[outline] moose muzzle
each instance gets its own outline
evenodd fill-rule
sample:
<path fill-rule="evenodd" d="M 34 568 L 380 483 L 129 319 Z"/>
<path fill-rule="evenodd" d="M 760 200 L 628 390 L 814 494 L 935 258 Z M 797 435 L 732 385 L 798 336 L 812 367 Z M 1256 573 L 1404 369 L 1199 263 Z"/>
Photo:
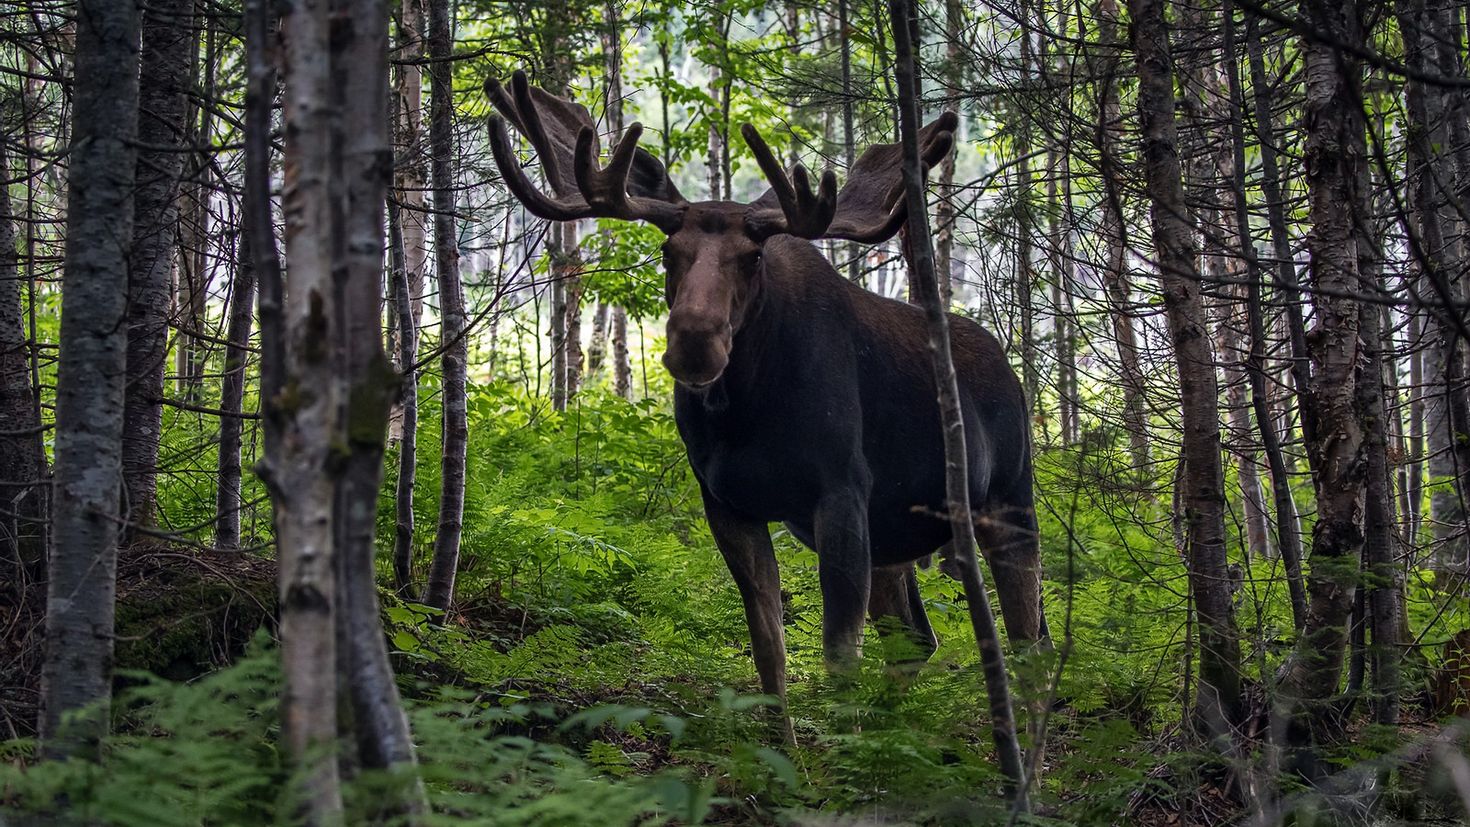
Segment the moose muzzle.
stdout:
<path fill-rule="evenodd" d="M 677 382 L 693 389 L 700 389 L 716 381 L 723 373 L 728 363 L 731 346 L 732 330 L 728 320 L 712 315 L 674 312 L 670 317 L 666 329 L 668 347 L 662 361 Z"/>

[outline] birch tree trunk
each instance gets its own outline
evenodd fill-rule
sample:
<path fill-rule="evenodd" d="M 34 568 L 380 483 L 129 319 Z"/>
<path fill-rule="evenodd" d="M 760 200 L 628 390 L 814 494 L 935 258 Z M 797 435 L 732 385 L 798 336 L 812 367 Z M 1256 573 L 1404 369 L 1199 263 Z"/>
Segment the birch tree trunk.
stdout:
<path fill-rule="evenodd" d="M 1241 698 L 1240 651 L 1228 584 L 1224 516 L 1225 499 L 1218 403 L 1218 385 L 1204 307 L 1194 237 L 1187 219 L 1178 151 L 1172 59 L 1162 0 L 1130 0 L 1129 5 L 1139 81 L 1139 107 L 1143 136 L 1142 152 L 1151 206 L 1153 243 L 1180 383 L 1183 469 L 1180 485 L 1188 531 L 1186 553 L 1191 594 L 1198 618 L 1200 687 L 1196 708 L 1201 724 L 1214 735 L 1226 735 L 1237 718 Z"/>
<path fill-rule="evenodd" d="M 409 294 L 412 300 L 412 317 L 416 328 L 422 317 L 422 303 L 427 275 L 427 212 L 425 208 L 427 181 L 423 136 L 422 69 L 418 62 L 423 59 L 425 51 L 425 0 L 402 0 L 398 22 L 398 50 L 402 57 L 396 68 L 396 143 L 401 154 L 395 163 L 394 191 L 401 206 L 400 219 Z"/>
<path fill-rule="evenodd" d="M 1311 227 L 1308 244 L 1316 326 L 1308 337 L 1312 363 L 1312 383 L 1302 402 L 1311 412 L 1318 431 L 1307 445 L 1317 499 L 1308 588 L 1309 600 L 1306 628 L 1284 669 L 1283 690 L 1295 712 L 1322 713 L 1322 704 L 1338 690 L 1364 537 L 1364 504 L 1367 464 L 1363 426 L 1357 406 L 1360 358 L 1359 266 L 1353 215 L 1364 152 L 1356 60 L 1334 46 L 1313 40 L 1305 43 L 1305 151 Z M 1328 0 L 1305 0 L 1301 5 L 1303 16 L 1314 29 L 1335 44 L 1363 44 L 1355 4 Z M 1296 731 L 1298 744 L 1306 732 Z"/>
<path fill-rule="evenodd" d="M 455 196 L 454 192 L 452 50 L 448 0 L 429 0 L 430 116 L 431 185 L 433 193 L 435 261 L 440 293 L 441 337 L 443 381 L 441 479 L 438 524 L 425 599 L 426 604 L 446 611 L 453 602 L 463 525 L 467 439 L 467 343 L 465 339 L 465 307 L 459 271 L 459 254 L 454 224 Z"/>
<path fill-rule="evenodd" d="M 418 342 L 418 328 L 414 318 L 414 299 L 408 269 L 401 207 L 390 201 L 388 208 L 390 240 L 393 251 L 391 291 L 393 299 L 393 311 L 397 319 L 397 359 L 400 373 L 398 402 L 401 412 L 401 431 L 398 446 L 398 463 L 395 490 L 395 527 L 393 553 L 394 587 L 403 599 L 416 599 L 413 577 L 413 564 L 415 527 L 414 494 L 417 453 L 417 386 L 418 372 L 415 366 Z"/>
<path fill-rule="evenodd" d="M 335 246 L 346 273 L 334 279 L 337 380 L 344 387 L 338 398 L 338 445 L 345 445 L 333 504 L 339 640 L 345 650 L 346 674 L 342 676 L 350 701 L 360 760 L 366 769 L 394 771 L 414 766 L 414 748 L 391 668 L 380 618 L 374 567 L 377 506 L 390 412 L 400 381 L 383 348 L 382 285 L 384 203 L 394 173 L 388 107 L 388 0 L 331 0 L 333 19 L 352 19 L 354 26 L 332 35 L 334 107 L 341 113 L 339 176 L 332 189 L 345 214 Z M 422 791 L 415 782 L 401 805 L 415 813 L 426 809 Z"/>
<path fill-rule="evenodd" d="M 954 184 L 956 152 L 948 152 L 941 162 L 937 196 L 938 200 L 935 217 L 936 239 L 936 269 L 941 304 L 946 308 L 951 306 L 953 299 L 952 274 L 952 256 L 956 215 L 954 203 Z M 960 39 L 960 27 L 963 11 L 959 0 L 944 0 L 944 35 L 947 61 L 944 74 L 946 107 L 957 107 L 961 84 L 960 69 L 961 44 Z M 847 145 L 852 146 L 850 109 L 844 110 Z M 844 84 L 850 84 L 849 55 L 844 51 Z"/>
<path fill-rule="evenodd" d="M 130 540 L 133 526 L 152 527 L 154 520 L 165 376 L 168 359 L 168 321 L 182 179 L 187 147 L 186 94 L 195 60 L 194 0 L 162 0 L 146 4 L 142 16 L 138 133 L 139 144 L 134 199 L 134 223 L 128 275 L 127 368 L 129 377 L 125 393 L 123 450 L 124 506 L 128 524 L 124 537 Z"/>
<path fill-rule="evenodd" d="M 125 240 L 132 239 L 139 82 L 139 16 L 134 0 L 79 0 L 76 10 L 76 39 L 66 233 L 56 405 L 51 541 L 39 728 L 43 754 L 52 757 L 76 756 L 96 759 L 96 746 L 108 727 L 114 644 L 114 615 L 127 339 L 128 258 Z"/>
<path fill-rule="evenodd" d="M 288 300 L 280 306 L 279 332 L 267 329 L 263 294 L 262 336 L 282 335 L 281 386 L 270 399 L 266 414 L 276 422 L 267 432 L 265 478 L 272 489 L 278 551 L 281 648 L 285 686 L 281 704 L 282 730 L 287 754 L 300 772 L 296 795 L 308 824 L 330 824 L 340 818 L 342 806 L 336 756 L 338 675 L 336 562 L 333 511 L 336 488 L 333 457 L 342 407 L 335 352 L 339 320 L 332 273 L 340 258 L 331 231 L 342 215 L 332 187 L 332 175 L 342 168 L 332 148 L 341 132 L 340 113 L 334 106 L 330 0 L 304 0 L 284 8 L 282 19 L 285 145 L 283 202 Z"/>
<path fill-rule="evenodd" d="M 908 0 L 890 0 L 889 6 L 894 34 L 902 164 L 913 291 L 925 312 L 945 450 L 947 508 L 954 538 L 950 547 L 959 568 L 973 628 L 977 638 L 985 678 L 993 738 L 1015 811 L 1027 811 L 1027 786 L 1012 708 L 1003 650 L 987 592 L 975 554 L 976 543 L 970 504 L 968 461 L 957 380 L 951 350 L 948 315 L 940 301 L 918 144 L 920 95 L 915 45 L 918 40 L 916 10 Z"/>

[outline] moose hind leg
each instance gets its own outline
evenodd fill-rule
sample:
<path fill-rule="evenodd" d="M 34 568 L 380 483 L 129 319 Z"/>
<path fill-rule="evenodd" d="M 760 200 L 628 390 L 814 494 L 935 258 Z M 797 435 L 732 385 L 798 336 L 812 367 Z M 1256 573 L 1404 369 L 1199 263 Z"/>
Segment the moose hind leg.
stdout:
<path fill-rule="evenodd" d="M 927 660 L 937 649 L 937 641 L 922 604 L 913 563 L 873 568 L 868 610 L 870 619 L 884 637 L 885 657 L 891 667 L 913 667 Z"/>
<path fill-rule="evenodd" d="M 1039 537 L 1033 508 L 1027 506 L 995 506 L 985 510 L 977 524 L 978 539 L 982 549 L 986 552 L 1008 637 L 1012 640 L 1029 642 L 1044 641 L 1048 634 L 1042 605 Z"/>
<path fill-rule="evenodd" d="M 753 658 L 764 693 L 778 698 L 781 706 L 783 736 L 788 743 L 794 743 L 794 731 L 786 707 L 786 673 L 783 615 L 778 566 L 768 527 L 764 522 L 738 515 L 716 501 L 705 491 L 704 498 L 707 520 L 716 543 L 730 570 L 741 596 L 750 633 Z"/>
<path fill-rule="evenodd" d="M 860 660 L 864 618 L 868 605 L 872 573 L 868 534 L 866 498 L 855 493 L 837 493 L 824 497 L 815 513 L 815 535 L 820 585 L 823 598 L 823 649 L 828 668 L 839 673 L 854 669 Z"/>

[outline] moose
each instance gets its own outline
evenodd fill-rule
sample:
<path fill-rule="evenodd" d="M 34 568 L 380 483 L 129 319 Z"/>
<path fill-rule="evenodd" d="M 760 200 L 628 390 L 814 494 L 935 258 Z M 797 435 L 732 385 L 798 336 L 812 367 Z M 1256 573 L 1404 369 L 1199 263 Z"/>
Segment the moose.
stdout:
<path fill-rule="evenodd" d="M 824 658 L 831 669 L 846 670 L 860 657 L 864 617 L 901 629 L 927 657 L 938 647 L 918 590 L 914 562 L 950 544 L 941 426 L 922 310 L 874 294 L 843 278 L 811 242 L 826 238 L 873 244 L 888 240 L 905 221 L 898 144 L 871 145 L 858 159 L 839 193 L 833 171 L 824 172 L 815 190 L 802 164 L 786 171 L 751 124 L 741 130 L 771 188 L 754 202 L 689 201 L 680 194 L 660 161 L 638 146 L 641 125 L 628 127 L 602 168 L 598 135 L 586 108 L 531 85 L 524 72 L 515 72 L 508 88 L 491 78 L 485 89 L 499 115 L 490 117 L 491 148 L 505 184 L 531 214 L 553 221 L 606 218 L 649 222 L 668 236 L 662 250 L 668 316 L 665 366 L 675 381 L 675 420 L 700 489 L 709 528 L 741 594 L 762 690 L 786 703 L 782 597 L 769 523 L 780 522 L 818 557 Z M 1029 642 L 1045 639 L 1028 423 L 1022 387 L 994 336 L 957 314 L 949 319 L 968 451 L 970 496 L 1010 639 Z M 926 170 L 950 152 L 958 117 L 947 112 L 921 130 L 920 147 Z M 540 160 L 550 196 L 525 175 L 505 127 L 508 120 L 526 137 Z"/>

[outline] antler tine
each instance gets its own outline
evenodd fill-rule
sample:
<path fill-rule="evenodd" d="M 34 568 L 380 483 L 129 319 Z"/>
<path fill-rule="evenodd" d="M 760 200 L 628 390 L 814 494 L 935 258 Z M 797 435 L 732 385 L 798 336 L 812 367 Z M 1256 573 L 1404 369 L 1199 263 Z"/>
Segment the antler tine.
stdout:
<path fill-rule="evenodd" d="M 579 133 L 574 161 L 574 173 L 577 184 L 583 196 L 593 207 L 614 212 L 616 217 L 632 217 L 622 214 L 631 212 L 626 191 L 627 180 L 637 142 L 642 130 L 641 124 L 633 124 L 617 144 L 607 167 L 598 170 L 595 133 L 589 128 L 585 128 Z"/>
<path fill-rule="evenodd" d="M 491 146 L 493 155 L 507 186 L 532 214 L 545 219 L 563 221 L 577 220 L 591 216 L 591 208 L 580 199 L 568 198 L 554 199 L 546 195 L 531 182 L 522 169 L 510 141 L 504 118 L 493 114 L 490 119 Z M 543 164 L 547 156 L 543 155 Z"/>
<path fill-rule="evenodd" d="M 523 71 L 514 72 L 508 89 L 492 78 L 485 83 L 485 92 L 501 115 L 490 117 L 491 149 L 508 188 L 532 213 L 540 217 L 565 221 L 599 217 L 649 221 L 667 232 L 675 231 L 681 222 L 685 202 L 670 185 L 664 187 L 659 198 L 629 196 L 630 176 L 639 159 L 638 141 L 643 127 L 635 123 L 615 146 L 607 168 L 599 167 L 600 142 L 585 107 L 532 86 Z M 552 195 L 533 185 L 522 169 L 505 125 L 507 121 L 516 126 L 531 144 L 541 164 Z"/>
<path fill-rule="evenodd" d="M 819 238 L 825 233 L 835 214 L 836 204 L 836 177 L 830 169 L 824 172 L 819 182 L 817 193 L 812 191 L 809 174 L 803 164 L 798 163 L 789 177 L 754 126 L 747 123 L 742 125 L 741 132 L 767 179 L 784 215 L 784 220 L 758 222 L 764 235 L 787 233 L 809 239 Z"/>
<path fill-rule="evenodd" d="M 636 122 L 628 128 L 615 146 L 607 167 L 599 168 L 596 132 L 590 128 L 584 128 L 579 132 L 574 160 L 574 177 L 580 192 L 596 216 L 650 222 L 669 233 L 678 227 L 683 208 L 668 201 L 631 196 L 627 194 L 628 180 L 643 128 Z"/>

